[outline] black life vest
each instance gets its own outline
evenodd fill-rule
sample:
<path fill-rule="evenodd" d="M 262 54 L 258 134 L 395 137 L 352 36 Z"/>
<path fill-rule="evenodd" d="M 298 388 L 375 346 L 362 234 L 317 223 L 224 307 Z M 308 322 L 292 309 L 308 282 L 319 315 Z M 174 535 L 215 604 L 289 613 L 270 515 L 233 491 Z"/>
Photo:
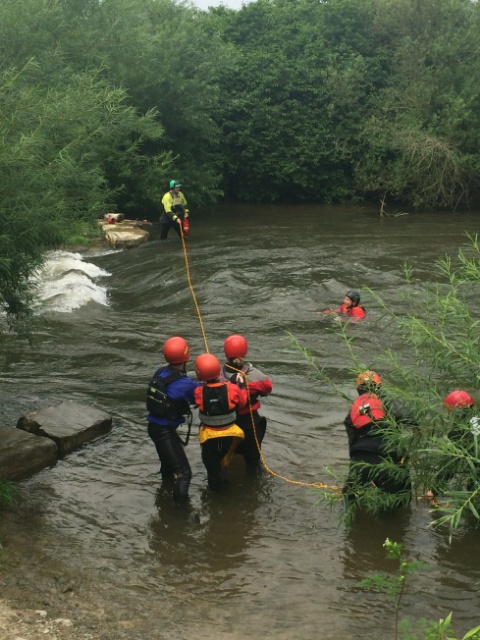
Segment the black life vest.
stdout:
<path fill-rule="evenodd" d="M 169 367 L 162 367 L 155 372 L 154 376 L 149 382 L 147 388 L 147 398 L 146 403 L 147 409 L 154 417 L 169 420 L 184 414 L 190 413 L 190 406 L 188 402 L 184 400 L 176 400 L 168 396 L 167 386 L 185 375 L 179 370 L 173 370 L 169 375 L 162 377 L 159 375 Z"/>
<path fill-rule="evenodd" d="M 203 386 L 202 391 L 202 400 L 199 409 L 199 419 L 203 425 L 215 427 L 222 427 L 233 424 L 236 418 L 235 405 L 230 399 L 229 394 L 229 383 L 223 382 L 218 383 L 211 383 Z"/>

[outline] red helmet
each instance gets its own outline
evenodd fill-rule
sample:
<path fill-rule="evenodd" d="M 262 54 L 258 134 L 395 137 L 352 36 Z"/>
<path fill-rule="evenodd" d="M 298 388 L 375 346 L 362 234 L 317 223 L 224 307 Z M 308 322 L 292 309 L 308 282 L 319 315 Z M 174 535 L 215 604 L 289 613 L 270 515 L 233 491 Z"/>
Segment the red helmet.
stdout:
<path fill-rule="evenodd" d="M 248 343 L 245 337 L 238 334 L 234 334 L 226 338 L 224 345 L 224 350 L 226 357 L 230 359 L 239 358 L 243 358 L 246 356 L 248 349 Z"/>
<path fill-rule="evenodd" d="M 365 385 L 367 386 L 372 385 L 380 386 L 382 382 L 379 374 L 372 370 L 366 370 L 358 375 L 356 381 L 356 388 L 358 389 L 360 386 Z"/>
<path fill-rule="evenodd" d="M 445 409 L 451 411 L 455 408 L 466 408 L 474 406 L 475 402 L 470 394 L 463 390 L 454 390 L 444 398 L 443 404 Z"/>
<path fill-rule="evenodd" d="M 221 366 L 217 357 L 209 353 L 205 353 L 197 357 L 195 361 L 195 369 L 197 376 L 200 381 L 207 381 L 216 379 L 220 376 Z"/>
<path fill-rule="evenodd" d="M 176 336 L 168 339 L 165 343 L 163 349 L 163 354 L 166 360 L 170 364 L 181 364 L 186 362 L 189 360 L 190 352 L 188 344 L 184 338 Z"/>

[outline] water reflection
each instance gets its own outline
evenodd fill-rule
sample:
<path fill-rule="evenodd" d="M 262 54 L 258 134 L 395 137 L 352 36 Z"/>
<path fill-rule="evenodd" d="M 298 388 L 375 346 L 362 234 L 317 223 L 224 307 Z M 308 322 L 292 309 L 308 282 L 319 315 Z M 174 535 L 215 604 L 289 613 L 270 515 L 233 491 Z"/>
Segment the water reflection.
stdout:
<path fill-rule="evenodd" d="M 257 509 L 268 498 L 269 484 L 267 479 L 260 475 L 248 475 L 244 470 L 243 460 L 234 460 L 230 466 L 231 484 L 219 491 L 213 491 L 205 487 L 201 489 L 196 502 L 189 501 L 184 504 L 175 504 L 171 498 L 171 489 L 167 483 L 158 489 L 155 497 L 156 515 L 150 519 L 148 543 L 162 569 L 172 572 L 176 581 L 193 590 L 197 595 L 206 589 L 208 593 L 217 592 L 224 594 L 237 590 L 230 581 L 235 579 L 236 569 L 247 563 L 250 544 L 255 544 L 258 533 Z M 182 576 L 182 568 L 188 562 L 188 571 Z"/>
<path fill-rule="evenodd" d="M 2 336 L 2 426 L 15 425 L 20 415 L 32 409 L 69 398 L 96 405 L 114 416 L 113 432 L 22 485 L 24 506 L 9 523 L 4 539 L 19 546 L 19 556 L 27 560 L 23 571 L 36 589 L 35 554 L 39 548 L 82 573 L 81 581 L 93 600 L 106 608 L 112 622 L 124 615 L 146 617 L 153 627 L 141 635 L 142 640 L 158 640 L 159 617 L 166 637 L 273 639 L 336 640 L 386 637 L 385 598 L 358 592 L 355 583 L 373 571 L 396 571 L 382 546 L 386 537 L 405 544 L 405 549 L 432 565 L 431 573 L 420 574 L 406 600 L 414 618 L 421 617 L 427 591 L 430 611 L 446 615 L 452 602 L 463 627 L 478 613 L 476 533 L 452 542 L 428 528 L 432 518 L 422 504 L 377 520 L 363 518 L 348 532 L 338 525 L 335 513 L 316 506 L 313 491 L 269 477 L 247 478 L 242 459 L 230 468 L 231 485 L 226 494 L 209 494 L 198 449 L 188 453 L 194 472 L 189 511 L 177 511 L 167 486 L 156 490 L 158 463 L 145 429 L 144 388 L 149 375 L 161 359 L 161 346 L 174 329 L 189 340 L 193 355 L 204 351 L 204 341 L 185 275 L 184 257 L 177 237 L 172 242 L 147 244 L 142 249 L 87 258 L 110 276 L 98 282 L 108 288 L 108 305 L 89 303 L 70 313 L 46 312 L 46 321 L 31 345 L 23 345 L 9 335 Z M 348 395 L 354 396 L 350 352 L 337 336 L 335 322 L 314 312 L 331 306 L 348 288 L 372 287 L 399 314 L 409 313 L 402 296 L 402 264 L 408 260 L 415 268 L 415 288 L 421 297 L 425 281 L 432 279 L 432 262 L 444 253 L 455 254 L 467 231 L 476 231 L 479 217 L 418 216 L 381 222 L 364 210 L 314 206 L 259 208 L 249 205 L 198 217 L 188 250 L 192 277 L 211 352 L 221 356 L 224 337 L 238 331 L 251 341 L 251 359 L 271 375 L 275 390 L 264 406 L 269 423 L 263 451 L 271 469 L 290 478 L 309 481 L 327 479 L 316 472 L 329 464 L 343 476 L 349 455 L 342 421 L 349 407 L 336 391 L 310 377 L 310 367 L 290 343 L 288 331 L 316 356 L 331 378 Z M 404 356 L 404 347 L 382 318 L 382 309 L 372 295 L 361 293 L 369 314 L 364 322 L 346 329 L 355 353 L 370 364 L 388 347 Z M 100 639 L 125 637 L 112 630 Z"/>
<path fill-rule="evenodd" d="M 393 513 L 383 515 L 376 518 L 364 513 L 359 513 L 355 521 L 347 532 L 344 558 L 343 575 L 348 580 L 360 580 L 366 577 L 373 571 L 384 571 L 390 573 L 398 569 L 398 563 L 388 559 L 384 545 L 386 538 L 404 545 L 409 526 L 410 507 L 396 509 Z"/>

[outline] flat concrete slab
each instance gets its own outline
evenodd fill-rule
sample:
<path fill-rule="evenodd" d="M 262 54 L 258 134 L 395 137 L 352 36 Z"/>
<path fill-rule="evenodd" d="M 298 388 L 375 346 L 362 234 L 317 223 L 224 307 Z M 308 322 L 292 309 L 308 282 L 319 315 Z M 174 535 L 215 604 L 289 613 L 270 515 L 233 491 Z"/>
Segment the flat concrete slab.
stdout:
<path fill-rule="evenodd" d="M 12 429 L 1 429 L 0 434 L 0 476 L 2 480 L 15 481 L 27 478 L 46 467 L 54 465 L 58 458 L 58 448 L 54 441 L 44 438 L 14 428 Z"/>
<path fill-rule="evenodd" d="M 18 429 L 53 440 L 58 448 L 58 455 L 62 456 L 78 448 L 84 444 L 110 431 L 112 424 L 112 418 L 106 413 L 91 406 L 82 404 L 72 401 L 64 401 L 60 404 L 42 409 L 32 411 L 20 418 L 17 424 Z"/>

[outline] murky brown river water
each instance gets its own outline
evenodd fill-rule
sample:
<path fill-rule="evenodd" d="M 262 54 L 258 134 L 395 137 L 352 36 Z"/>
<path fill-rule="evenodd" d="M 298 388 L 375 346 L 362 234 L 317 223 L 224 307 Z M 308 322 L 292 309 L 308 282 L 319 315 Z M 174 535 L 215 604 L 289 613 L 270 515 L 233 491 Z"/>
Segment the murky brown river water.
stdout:
<path fill-rule="evenodd" d="M 447 533 L 429 527 L 435 516 L 423 501 L 380 521 L 362 519 L 350 532 L 339 526 L 340 506 L 332 511 L 317 504 L 318 494 L 310 488 L 294 485 L 265 473 L 259 478 L 248 476 L 240 459 L 230 467 L 231 486 L 224 495 L 209 493 L 196 439 L 192 438 L 188 451 L 194 474 L 190 509 L 174 507 L 168 491 L 160 486 L 156 453 L 146 431 L 144 400 L 145 383 L 161 359 L 161 347 L 166 337 L 180 333 L 189 340 L 193 356 L 204 351 L 203 337 L 186 278 L 183 254 L 178 238 L 172 234 L 166 243 L 152 242 L 139 249 L 84 258 L 112 275 L 102 281 L 108 292 L 109 306 L 93 302 L 70 312 L 48 311 L 31 347 L 3 334 L 0 376 L 2 427 L 13 426 L 25 411 L 69 398 L 99 406 L 115 417 L 111 433 L 61 460 L 57 465 L 20 484 L 20 502 L 16 509 L 1 514 L 0 537 L 6 552 L 0 595 L 70 617 L 95 640 L 142 639 L 352 640 L 393 637 L 393 609 L 382 596 L 360 592 L 355 584 L 374 570 L 395 571 L 382 546 L 386 537 L 403 543 L 413 556 L 431 565 L 414 579 L 405 597 L 402 617 L 437 619 L 452 611 L 459 633 L 480 622 L 480 532 L 461 529 L 450 545 Z M 274 392 L 261 406 L 270 423 L 264 443 L 264 456 L 274 472 L 295 480 L 331 482 L 324 468 L 330 465 L 341 477 L 347 466 L 347 441 L 343 423 L 349 404 L 328 387 L 312 381 L 309 365 L 291 344 L 288 331 L 317 356 L 335 382 L 353 398 L 355 393 L 351 362 L 330 318 L 315 311 L 339 305 L 347 288 L 371 287 L 402 313 L 402 264 L 408 260 L 415 268 L 415 285 L 421 295 L 423 285 L 432 275 L 434 258 L 456 253 L 466 231 L 477 231 L 479 216 L 405 216 L 381 221 L 373 210 L 318 207 L 235 207 L 220 214 L 196 216 L 188 246 L 189 265 L 211 352 L 221 356 L 224 337 L 234 332 L 245 334 L 250 342 L 249 359 L 272 377 Z M 369 313 L 366 321 L 354 327 L 364 361 L 373 361 L 388 342 L 377 303 L 366 294 L 361 298 Z"/>

